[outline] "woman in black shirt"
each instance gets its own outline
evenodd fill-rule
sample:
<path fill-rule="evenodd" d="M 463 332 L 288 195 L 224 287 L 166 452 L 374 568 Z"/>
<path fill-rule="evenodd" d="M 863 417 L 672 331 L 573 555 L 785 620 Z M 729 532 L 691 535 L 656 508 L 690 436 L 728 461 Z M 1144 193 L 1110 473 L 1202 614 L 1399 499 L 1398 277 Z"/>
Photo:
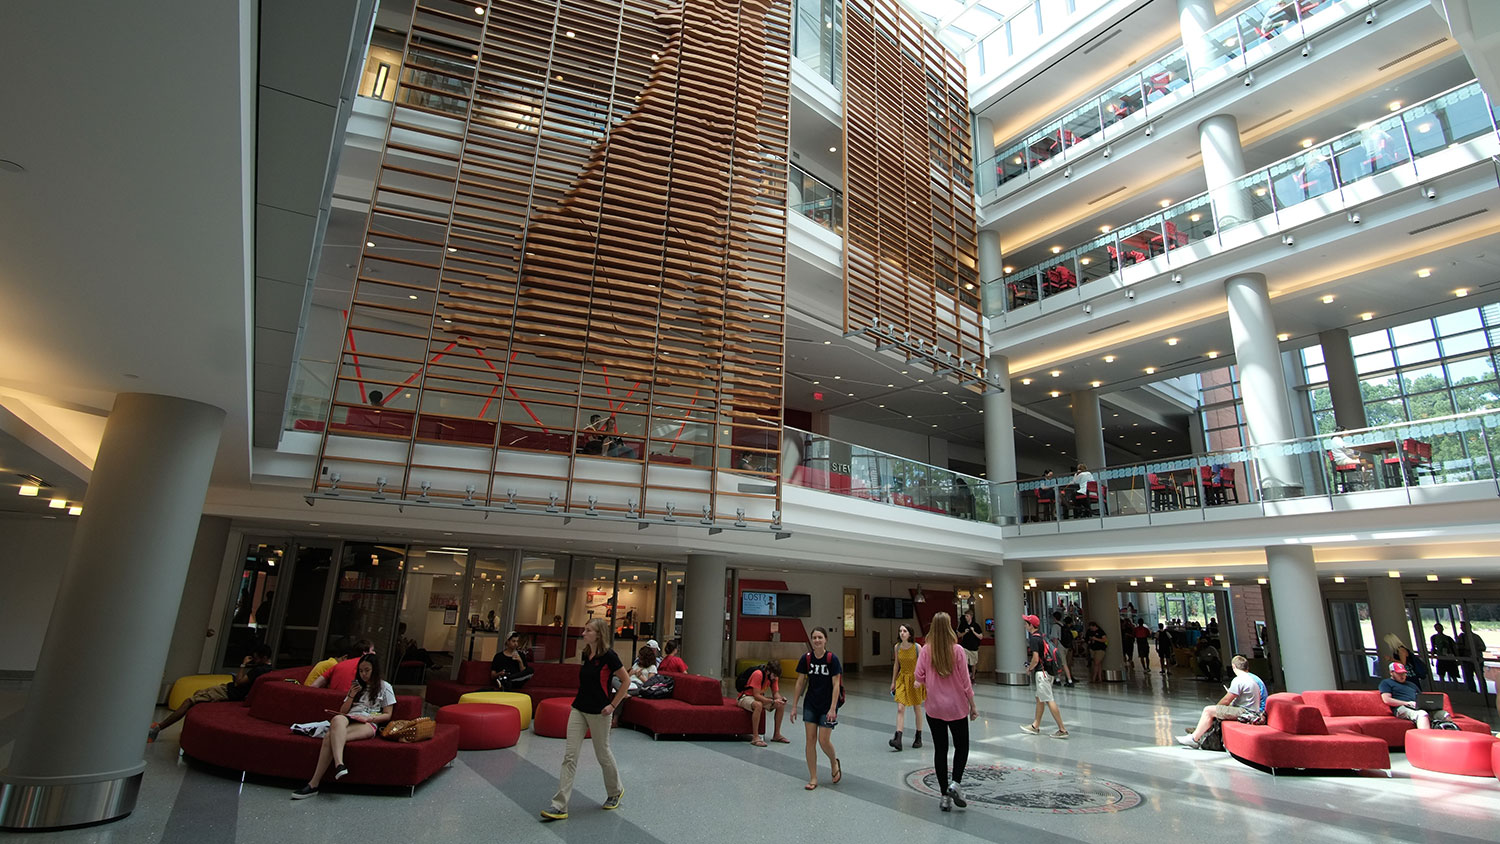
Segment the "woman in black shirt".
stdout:
<path fill-rule="evenodd" d="M 520 634 L 512 630 L 506 637 L 502 650 L 495 655 L 490 666 L 491 685 L 503 691 L 516 691 L 532 678 L 534 672 L 520 652 Z"/>
<path fill-rule="evenodd" d="M 541 812 L 542 821 L 566 820 L 580 748 L 586 733 L 591 734 L 595 754 L 602 770 L 607 792 L 603 808 L 609 810 L 618 809 L 623 788 L 609 742 L 612 714 L 626 696 L 629 685 L 629 675 L 613 648 L 610 626 L 604 618 L 593 618 L 584 625 L 579 685 L 569 716 L 565 751 L 558 788 L 549 807 Z M 610 696 L 611 678 L 619 678 L 618 689 Z"/>
<path fill-rule="evenodd" d="M 842 681 L 842 667 L 838 657 L 827 651 L 827 630 L 816 626 L 810 635 L 811 651 L 801 657 L 797 667 L 798 679 L 791 706 L 791 717 L 794 724 L 799 712 L 799 701 L 803 701 L 801 712 L 805 725 L 806 744 L 805 755 L 810 778 L 804 788 L 811 790 L 817 787 L 817 750 L 820 746 L 830 761 L 832 775 L 831 782 L 837 784 L 842 777 L 841 765 L 831 741 L 831 733 L 835 726 Z M 806 690 L 806 698 L 801 697 Z"/>
<path fill-rule="evenodd" d="M 971 683 L 975 680 L 979 652 L 982 642 L 983 629 L 974 619 L 972 610 L 966 610 L 955 630 L 958 638 L 958 643 L 964 649 L 966 661 Z"/>

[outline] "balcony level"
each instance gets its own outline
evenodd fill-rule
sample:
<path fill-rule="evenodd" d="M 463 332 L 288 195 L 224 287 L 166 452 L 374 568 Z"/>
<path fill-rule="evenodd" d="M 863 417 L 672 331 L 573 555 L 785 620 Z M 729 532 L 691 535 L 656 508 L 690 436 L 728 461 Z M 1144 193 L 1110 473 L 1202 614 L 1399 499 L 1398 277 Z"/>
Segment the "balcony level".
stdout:
<path fill-rule="evenodd" d="M 980 228 L 998 231 L 1007 255 L 1088 218 L 1105 201 L 1116 203 L 1199 168 L 1198 125 L 1206 118 L 1227 112 L 1238 118 L 1243 146 L 1249 147 L 1363 92 L 1377 89 L 1429 63 L 1459 54 L 1442 18 L 1421 0 L 1384 0 L 1372 24 L 1364 24 L 1366 12 L 1353 16 L 1341 2 L 1309 20 L 1322 20 L 1314 36 L 1305 34 L 1304 27 L 1288 28 L 1184 83 L 1173 68 L 1139 73 L 1086 99 L 1050 120 L 999 145 L 997 158 L 979 167 Z M 1100 103 L 1123 98 L 1139 102 L 1118 114 Z M 1171 77 L 1158 92 L 1151 78 Z M 1238 30 L 1222 39 L 1239 44 Z"/>

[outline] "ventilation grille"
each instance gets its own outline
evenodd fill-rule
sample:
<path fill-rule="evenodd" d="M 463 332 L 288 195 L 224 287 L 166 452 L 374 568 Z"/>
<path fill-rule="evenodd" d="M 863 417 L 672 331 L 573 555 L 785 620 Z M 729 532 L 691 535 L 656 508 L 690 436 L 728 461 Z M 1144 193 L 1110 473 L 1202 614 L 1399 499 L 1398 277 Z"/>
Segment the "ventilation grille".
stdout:
<path fill-rule="evenodd" d="M 1091 206 L 1104 200 L 1122 191 L 1126 190 L 1126 186 L 1121 186 L 1104 194 L 1086 203 Z"/>
<path fill-rule="evenodd" d="M 1445 36 L 1416 49 L 1392 60 L 1378 67 L 1377 72 L 1384 71 L 1411 58 L 1436 47 L 1448 40 Z"/>
<path fill-rule="evenodd" d="M 1116 30 L 1096 41 L 1088 47 L 1082 50 L 1082 54 L 1086 55 L 1092 52 L 1113 38 L 1123 33 L 1123 29 L 1117 28 Z"/>
<path fill-rule="evenodd" d="M 1483 208 L 1442 221 L 1418 228 L 1409 232 L 1412 236 L 1427 232 L 1437 228 L 1441 227 L 1488 212 L 1489 208 Z"/>
<path fill-rule="evenodd" d="M 1121 321 L 1093 329 L 1087 332 L 1088 335 L 1092 335 L 1119 327 L 1130 323 L 1130 320 L 1123 320 Z"/>

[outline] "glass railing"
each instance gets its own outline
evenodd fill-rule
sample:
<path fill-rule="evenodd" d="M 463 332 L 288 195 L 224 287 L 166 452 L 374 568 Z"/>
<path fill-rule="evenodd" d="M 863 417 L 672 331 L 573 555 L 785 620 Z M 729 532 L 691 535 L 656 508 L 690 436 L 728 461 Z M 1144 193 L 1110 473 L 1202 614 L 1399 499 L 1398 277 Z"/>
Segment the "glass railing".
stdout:
<path fill-rule="evenodd" d="M 337 363 L 333 361 L 303 359 L 297 361 L 293 384 L 283 417 L 283 429 L 288 430 L 312 430 L 321 431 L 325 420 L 328 416 L 332 384 Z"/>
<path fill-rule="evenodd" d="M 844 233 L 843 193 L 794 165 L 788 165 L 788 204 L 790 208 L 840 236 Z"/>
<path fill-rule="evenodd" d="M 1133 516 L 1152 521 L 1181 522 L 1181 512 L 1235 505 L 1262 505 L 1271 501 L 1406 491 L 1404 501 L 1414 500 L 1418 489 L 1481 481 L 1500 489 L 1494 459 L 1500 448 L 1500 407 L 1445 417 L 1406 422 L 1171 459 L 1106 468 L 1093 474 L 1095 480 L 1081 489 L 1068 478 L 997 483 L 993 487 L 993 501 L 1002 523 L 1102 521 L 1111 517 Z"/>
<path fill-rule="evenodd" d="M 786 456 L 783 480 L 790 485 L 973 521 L 990 521 L 992 512 L 988 483 L 982 479 L 790 427 L 783 427 L 783 448 Z"/>
<path fill-rule="evenodd" d="M 793 25 L 792 42 L 793 55 L 836 88 L 842 90 L 843 55 L 842 0 L 796 0 Z"/>
<path fill-rule="evenodd" d="M 1122 268 L 1163 255 L 1169 256 L 1181 249 L 1239 225 L 1277 215 L 1300 204 L 1474 138 L 1496 134 L 1496 112 L 1477 82 L 1470 82 L 1255 171 L 1227 185 L 1221 186 L 1142 218 L 1072 248 L 1062 250 L 1044 262 L 1008 273 L 990 285 L 1004 284 L 1003 290 L 987 290 L 988 315 L 1030 304 L 1116 272 Z"/>
<path fill-rule="evenodd" d="M 1211 85 L 1300 46 L 1307 37 L 1379 5 L 1384 0 L 1260 0 L 1212 29 L 1198 49 L 1179 47 L 1107 87 L 1103 92 L 1071 107 L 1015 140 L 1002 145 L 996 155 L 976 166 L 976 190 L 981 196 L 1007 183 L 1041 174 L 1043 165 L 1055 159 L 1067 161 L 1094 151 L 1099 145 L 1140 128 L 1145 120 L 1153 119 Z"/>

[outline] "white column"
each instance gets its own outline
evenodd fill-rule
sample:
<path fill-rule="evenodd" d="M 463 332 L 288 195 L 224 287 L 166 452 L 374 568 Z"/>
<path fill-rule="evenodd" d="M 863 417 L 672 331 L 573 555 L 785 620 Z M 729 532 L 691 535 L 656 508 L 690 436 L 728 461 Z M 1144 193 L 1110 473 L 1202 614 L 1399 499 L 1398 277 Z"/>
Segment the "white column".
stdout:
<path fill-rule="evenodd" d="M 1075 448 L 1079 461 L 1087 464 L 1090 471 L 1096 473 L 1106 466 L 1104 438 L 1102 428 L 1101 411 L 1097 392 L 1093 389 L 1071 392 L 1072 418 L 1075 431 Z M 1070 468 L 1069 475 L 1076 466 Z"/>
<path fill-rule="evenodd" d="M 1249 443 L 1253 447 L 1294 437 L 1289 401 L 1265 278 L 1260 273 L 1233 276 L 1225 282 L 1227 307 Z M 1261 495 L 1268 500 L 1300 494 L 1304 486 L 1296 460 L 1288 454 L 1274 452 L 1274 446 L 1257 456 L 1256 464 Z"/>
<path fill-rule="evenodd" d="M 1367 422 L 1348 331 L 1340 328 L 1320 332 L 1319 339 L 1327 374 L 1331 401 L 1336 424 L 1347 429 L 1358 429 L 1366 427 Z"/>
<path fill-rule="evenodd" d="M 1269 585 L 1275 610 L 1276 638 L 1287 691 L 1297 693 L 1308 690 L 1336 688 L 1327 622 L 1312 549 L 1302 544 L 1266 547 Z"/>
<path fill-rule="evenodd" d="M 997 523 L 1013 523 L 1019 519 L 1019 502 L 1014 483 L 1017 476 L 1014 431 L 1013 404 L 1008 371 L 1008 359 L 1002 355 L 991 355 L 986 364 L 991 380 L 989 390 L 983 397 L 986 468 L 986 479 L 989 483 L 992 519 Z"/>
<path fill-rule="evenodd" d="M 723 662 L 725 630 L 727 558 L 719 555 L 690 554 L 687 562 L 683 614 L 683 634 L 681 646 L 683 658 L 694 673 L 720 679 L 725 673 Z"/>
<path fill-rule="evenodd" d="M 1101 581 L 1087 585 L 1084 610 L 1088 621 L 1097 622 L 1107 635 L 1108 641 L 1104 662 L 1104 677 L 1107 682 L 1117 682 L 1123 679 L 1123 643 L 1120 632 L 1118 590 L 1115 581 Z"/>
<path fill-rule="evenodd" d="M 225 414 L 221 409 L 189 400 L 158 395 L 119 394 L 106 424 L 98 455 L 7 770 L 0 777 L 0 829 L 37 829 L 79 825 L 115 819 L 133 811 L 144 768 L 145 729 L 151 722 Z"/>
<path fill-rule="evenodd" d="M 1251 219 L 1252 213 L 1248 197 L 1243 189 L 1235 186 L 1234 182 L 1245 174 L 1246 168 L 1236 118 L 1228 114 L 1219 114 L 1206 119 L 1199 124 L 1202 166 L 1214 208 L 1218 229 L 1223 230 Z"/>
<path fill-rule="evenodd" d="M 977 251 L 979 275 L 981 287 L 983 313 L 987 315 L 1002 313 L 1006 308 L 1008 303 L 1006 299 L 1003 266 L 1003 256 L 999 234 L 995 230 L 982 229 L 978 231 Z"/>
<path fill-rule="evenodd" d="M 1409 648 L 1415 650 L 1410 625 L 1407 621 L 1405 597 L 1399 579 L 1382 576 L 1366 578 L 1370 617 L 1380 664 L 1389 663 L 1393 658 L 1393 648 L 1385 641 L 1387 636 L 1392 634 Z"/>
<path fill-rule="evenodd" d="M 1003 562 L 990 566 L 995 626 L 994 637 L 996 681 L 1004 685 L 1028 685 L 1030 676 L 1025 672 L 1026 646 L 1026 631 L 1022 619 L 1024 604 L 1024 583 L 1022 565 L 1017 561 Z"/>
<path fill-rule="evenodd" d="M 1208 34 L 1215 24 L 1215 10 L 1213 0 L 1177 0 L 1179 23 L 1181 38 L 1188 55 L 1191 68 L 1194 73 L 1199 73 L 1205 68 L 1212 64 L 1215 54 Z"/>

